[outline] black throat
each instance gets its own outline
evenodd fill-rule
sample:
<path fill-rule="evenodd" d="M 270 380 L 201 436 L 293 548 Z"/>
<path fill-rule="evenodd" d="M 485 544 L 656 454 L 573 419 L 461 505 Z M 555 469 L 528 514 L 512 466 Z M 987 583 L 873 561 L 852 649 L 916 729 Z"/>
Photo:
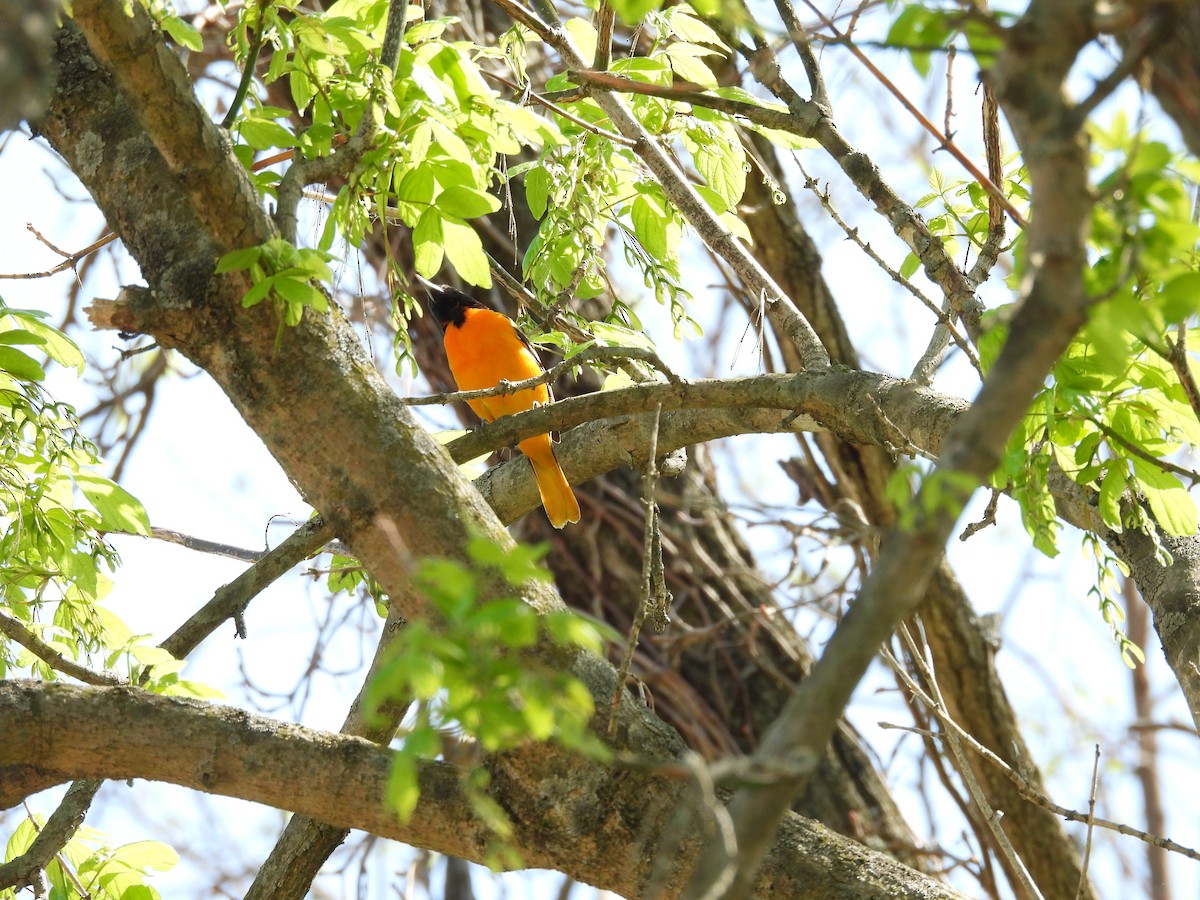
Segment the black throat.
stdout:
<path fill-rule="evenodd" d="M 465 321 L 465 310 L 469 308 L 488 309 L 485 304 L 452 287 L 437 285 L 428 289 L 430 311 L 436 321 L 445 329 L 451 325 L 461 327 Z"/>

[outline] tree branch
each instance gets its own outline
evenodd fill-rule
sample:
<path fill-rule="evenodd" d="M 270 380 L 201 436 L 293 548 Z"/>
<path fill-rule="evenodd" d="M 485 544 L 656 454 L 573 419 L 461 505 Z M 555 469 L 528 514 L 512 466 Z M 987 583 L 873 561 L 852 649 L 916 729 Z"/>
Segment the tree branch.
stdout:
<path fill-rule="evenodd" d="M 184 658 L 228 619 L 233 618 L 239 637 L 246 637 L 242 615 L 250 601 L 271 584 L 301 561 L 319 552 L 325 544 L 336 536 L 331 527 L 318 517 L 310 520 L 231 582 L 217 589 L 212 599 L 197 611 L 180 627 L 162 642 L 161 646 L 178 659 Z"/>
<path fill-rule="evenodd" d="M 68 676 L 87 684 L 102 686 L 114 686 L 122 684 L 122 680 L 114 675 L 104 672 L 96 672 L 67 658 L 56 649 L 40 639 L 34 632 L 19 621 L 0 612 L 0 632 L 28 650 L 49 667 Z"/>
<path fill-rule="evenodd" d="M 357 829 L 483 863 L 495 837 L 473 813 L 455 766 L 433 761 L 419 764 L 420 799 L 412 819 L 402 824 L 385 803 L 392 752 L 360 738 L 332 735 L 227 707 L 152 695 L 128 688 L 85 689 L 26 682 L 0 683 L 0 732 L 11 737 L 0 745 L 0 808 L 7 808 L 29 793 L 75 777 L 145 778 L 289 809 L 344 828 Z M 527 866 L 554 868 L 627 896 L 641 896 L 653 870 L 658 835 L 675 804 L 687 793 L 687 784 L 651 768 L 611 768 L 569 754 L 551 744 L 537 744 L 523 752 L 487 758 L 492 798 L 511 814 L 515 844 Z M 758 887 L 763 900 L 795 897 L 798 891 L 846 900 L 883 896 L 938 896 L 964 900 L 946 886 L 812 822 L 792 816 L 781 832 Z M 683 745 L 659 726 L 658 736 L 648 743 L 649 759 L 669 762 L 683 754 Z M 688 849 L 678 859 L 665 896 L 677 895 L 679 871 L 685 871 L 698 848 L 698 824 L 687 827 Z M 640 848 L 634 857 L 609 852 L 612 845 Z M 547 770 L 570 772 L 571 778 L 546 779 Z M 622 714 L 621 734 L 636 722 Z M 616 685 L 607 666 L 606 690 Z M 603 814 L 598 815 L 597 797 L 604 797 Z M 30 723 L 53 723 L 54 727 L 30 727 Z"/>

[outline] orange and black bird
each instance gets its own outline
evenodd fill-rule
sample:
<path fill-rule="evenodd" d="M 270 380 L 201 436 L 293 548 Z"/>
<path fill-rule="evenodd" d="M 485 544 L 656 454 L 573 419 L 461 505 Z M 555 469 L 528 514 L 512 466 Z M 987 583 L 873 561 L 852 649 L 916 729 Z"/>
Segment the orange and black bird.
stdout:
<path fill-rule="evenodd" d="M 539 376 L 544 371 L 530 343 L 511 318 L 458 290 L 419 279 L 429 294 L 431 314 L 443 329 L 444 345 L 450 369 L 459 390 L 475 390 L 496 387 L 501 381 L 516 382 Z M 542 434 L 522 440 L 517 446 L 532 464 L 543 506 L 552 525 L 557 528 L 580 521 L 580 507 L 557 461 L 549 434 Z M 550 403 L 552 398 L 548 384 L 515 393 L 467 401 L 472 410 L 483 420 L 488 421 Z"/>

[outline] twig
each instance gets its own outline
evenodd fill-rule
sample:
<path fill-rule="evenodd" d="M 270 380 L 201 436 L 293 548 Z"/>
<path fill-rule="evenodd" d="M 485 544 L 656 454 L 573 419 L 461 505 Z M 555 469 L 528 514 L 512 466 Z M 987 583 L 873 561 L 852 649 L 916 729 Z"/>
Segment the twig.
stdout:
<path fill-rule="evenodd" d="M 1081 900 L 1087 894 L 1087 875 L 1090 859 L 1095 821 L 1095 811 L 1099 777 L 1099 771 L 1100 751 L 1099 744 L 1095 744 L 1094 763 L 1090 789 L 1085 843 L 1081 865 L 1080 879 L 1076 894 L 1076 900 Z"/>
<path fill-rule="evenodd" d="M 221 127 L 227 130 L 232 127 L 239 113 L 247 95 L 254 76 L 258 58 L 265 43 L 262 23 L 260 22 L 249 48 L 241 77 L 235 93 L 226 114 L 221 123 Z"/>
<path fill-rule="evenodd" d="M 980 743 L 947 714 L 938 718 L 946 728 L 955 732 L 966 745 L 1009 778 L 1023 798 L 1068 821 L 1086 823 L 1089 818 L 1088 814 L 1062 807 L 1032 787 L 1028 780 L 992 751 Z M 1126 825 L 1099 817 L 1092 817 L 1093 826 L 1120 833 L 1200 862 L 1200 850 L 1192 849 L 1167 838 L 1145 832 Z M 901 669 L 897 671 L 908 689 L 921 699 L 930 709 L 936 709 L 936 702 Z M 880 721 L 879 727 L 888 730 L 909 730 L 905 727 Z"/>
<path fill-rule="evenodd" d="M 773 50 L 760 36 L 756 35 L 754 51 L 739 47 L 755 79 L 786 104 L 794 122 L 783 127 L 792 133 L 815 139 L 839 166 L 858 190 L 887 221 L 895 233 L 920 260 L 928 278 L 940 287 L 972 340 L 977 341 L 982 330 L 981 321 L 983 306 L 976 295 L 975 290 L 947 253 L 943 242 L 882 177 L 867 155 L 850 144 L 837 129 L 827 108 L 803 100 L 782 76 L 780 63 Z M 728 42 L 732 39 L 723 33 L 723 26 L 710 20 L 709 24 Z"/>
<path fill-rule="evenodd" d="M 999 824 L 1001 815 L 992 808 L 970 766 L 958 735 L 954 730 L 946 728 L 944 735 L 954 758 L 959 774 L 986 824 L 1001 854 L 1007 859 L 1025 894 L 1037 900 L 1041 900 L 1042 895 L 1008 837 Z M 935 676 L 932 657 L 922 634 L 922 648 L 918 647 L 907 625 L 902 625 L 898 630 L 910 653 L 913 660 L 929 687 L 929 694 L 933 702 L 931 709 L 941 722 L 948 717 L 946 704 Z M 892 661 L 898 671 L 902 668 L 893 656 Z M 892 655 L 889 651 L 883 650 L 885 657 Z"/>
<path fill-rule="evenodd" d="M 1162 28 L 1165 18 L 1151 15 L 1141 16 L 1139 25 L 1134 27 L 1139 33 L 1133 36 L 1123 47 L 1122 58 L 1119 64 L 1106 76 L 1096 83 L 1091 93 L 1071 110 L 1072 128 L 1082 127 L 1092 112 L 1106 99 L 1132 74 L 1140 67 L 1144 58 L 1151 48 L 1162 36 Z"/>
<path fill-rule="evenodd" d="M 31 630 L 19 621 L 0 612 L 0 633 L 8 637 L 31 652 L 51 668 L 84 683 L 99 686 L 117 686 L 125 683 L 122 679 L 109 673 L 97 672 L 67 658 L 57 650 L 42 640 Z"/>
<path fill-rule="evenodd" d="M 219 542 L 207 540 L 160 527 L 154 526 L 151 530 L 151 538 L 174 544 L 196 551 L 252 563 L 256 563 L 266 555 L 267 551 L 260 551 L 237 547 Z"/>
<path fill-rule="evenodd" d="M 68 254 L 53 245 L 38 232 L 31 223 L 26 227 L 44 244 L 52 249 L 64 258 L 62 262 L 48 270 L 30 273 L 0 273 L 0 279 L 34 279 L 52 276 L 68 269 L 74 269 L 81 260 L 117 239 L 117 235 L 112 231 L 77 252 Z"/>
<path fill-rule="evenodd" d="M 832 205 L 828 191 L 822 192 L 814 179 L 810 177 L 797 157 L 796 162 L 805 178 L 805 186 L 815 194 L 825 209 L 848 237 L 852 241 L 896 282 L 914 296 L 935 315 L 938 325 L 965 355 L 982 379 L 982 368 L 977 356 L 967 340 L 955 327 L 945 311 L 930 300 L 907 279 L 894 269 L 867 243 L 860 238 L 859 230 L 848 225 Z M 914 380 L 917 380 L 915 372 L 923 367 L 919 361 L 914 374 Z M 920 382 L 928 385 L 932 378 Z"/>
<path fill-rule="evenodd" d="M 811 138 L 811 126 L 816 126 L 816 112 L 810 119 L 799 120 L 793 113 L 786 110 L 707 93 L 700 86 L 687 82 L 677 82 L 671 85 L 660 85 L 637 81 L 623 75 L 586 69 L 573 69 L 566 72 L 571 81 L 606 90 L 661 98 L 702 107 L 744 118 L 756 124 Z"/>
<path fill-rule="evenodd" d="M 996 514 L 1001 491 L 993 488 L 991 492 L 991 497 L 979 522 L 969 523 L 959 537 L 960 541 L 965 541 L 985 528 L 996 524 Z"/>
<path fill-rule="evenodd" d="M 795 304 L 706 204 L 673 159 L 635 117 L 621 98 L 602 91 L 595 98 L 617 130 L 635 142 L 633 151 L 657 178 L 667 198 L 709 248 L 722 257 L 737 274 L 745 289 L 753 295 L 763 297 L 777 327 L 796 347 L 804 369 L 819 371 L 830 367 L 829 355 L 816 332 Z M 568 70 L 584 70 L 587 64 L 559 21 L 552 2 L 538 0 L 537 5 L 545 17 L 544 22 L 515 0 L 493 0 L 497 5 L 559 52 Z M 814 106 L 813 118 L 820 118 Z"/>
<path fill-rule="evenodd" d="M 334 535 L 332 528 L 319 517 L 308 521 L 281 543 L 235 579 L 217 590 L 211 600 L 198 610 L 160 645 L 178 659 L 185 657 L 227 619 L 234 618 L 238 636 L 245 638 L 245 629 L 241 617 L 248 603 L 263 590 L 298 563 L 320 550 Z"/>
<path fill-rule="evenodd" d="M 296 240 L 297 215 L 296 211 L 304 189 L 309 184 L 327 181 L 336 176 L 350 173 L 369 149 L 378 130 L 373 104 L 369 103 L 355 134 L 328 156 L 297 160 L 287 170 L 277 186 L 277 207 L 274 218 L 281 237 L 289 243 Z M 390 73 L 394 74 L 398 59 L 399 47 L 403 36 L 408 4 L 407 0 L 390 0 L 384 40 L 380 60 Z"/>
<path fill-rule="evenodd" d="M 1186 341 L 1187 329 L 1186 323 L 1179 323 L 1176 341 L 1172 342 L 1169 335 L 1165 336 L 1168 352 L 1166 359 L 1170 362 L 1176 373 L 1188 402 L 1196 418 L 1200 421 L 1200 389 L 1192 372 L 1188 358 Z"/>
<path fill-rule="evenodd" d="M 497 396 L 506 396 L 544 384 L 552 382 L 563 372 L 580 364 L 597 360 L 614 361 L 637 359 L 645 362 L 662 372 L 671 384 L 681 384 L 681 378 L 669 368 L 654 351 L 644 348 L 592 346 L 569 358 L 565 359 L 538 376 L 516 382 L 502 381 L 494 387 L 467 391 L 456 391 L 418 397 L 401 398 L 401 403 L 410 406 L 439 405 L 480 399 Z"/>
<path fill-rule="evenodd" d="M 86 811 L 103 782 L 99 780 L 81 780 L 72 783 L 60 804 L 47 820 L 25 852 L 0 866 L 0 890 L 14 887 L 19 890 L 38 881 L 39 874 L 69 840 L 82 823 Z"/>
<path fill-rule="evenodd" d="M 848 36 L 842 34 L 836 27 L 811 0 L 804 0 L 805 4 L 819 17 L 823 24 L 871 73 L 882 86 L 891 93 L 916 120 L 920 126 L 936 139 L 940 145 L 958 161 L 987 193 L 1001 203 L 1005 210 L 1022 229 L 1028 227 L 1028 222 L 1001 190 L 953 141 L 948 135 L 942 133 L 912 102 L 855 44 Z"/>
<path fill-rule="evenodd" d="M 588 131 L 622 146 L 633 147 L 635 142 L 621 135 L 602 128 L 575 115 L 536 91 L 529 90 L 528 98 L 549 110 Z M 483 75 L 509 87 L 515 91 L 520 91 L 519 86 L 503 76 L 481 69 Z"/>
<path fill-rule="evenodd" d="M 607 732 L 610 738 L 615 736 L 620 704 L 641 629 L 651 608 L 661 611 L 660 598 L 653 595 L 655 582 L 661 583 L 661 576 L 655 577 L 655 556 L 661 567 L 661 535 L 658 522 L 658 507 L 654 495 L 658 474 L 656 458 L 661 411 L 661 404 L 656 408 L 653 428 L 651 432 L 644 479 L 644 491 L 643 502 L 645 509 L 643 560 L 639 606 L 632 622 L 625 649 L 617 674 L 615 691 L 611 702 Z M 658 554 L 653 550 L 657 544 Z"/>
<path fill-rule="evenodd" d="M 601 0 L 597 13 L 597 41 L 593 68 L 599 71 L 604 71 L 608 69 L 611 59 L 612 41 L 615 19 L 615 12 L 609 0 Z"/>
<path fill-rule="evenodd" d="M 1165 471 L 1190 479 L 1193 486 L 1200 483 L 1200 472 L 1186 468 L 1162 459 L 1152 454 L 1133 443 L 1095 417 L 1088 417 L 1088 421 L 1095 425 L 1110 441 L 1114 441 L 1122 446 L 1126 451 L 1143 460 Z"/>
<path fill-rule="evenodd" d="M 70 879 L 81 897 L 86 898 L 90 896 L 89 892 L 85 889 L 73 867 L 61 852 L 54 853 L 61 869 Z M 30 823 L 36 833 L 40 833 L 41 829 L 37 822 L 36 818 L 27 801 L 23 805 Z"/>
<path fill-rule="evenodd" d="M 947 53 L 946 84 L 946 103 L 944 113 L 944 120 L 943 131 L 949 137 L 953 137 L 953 132 L 951 124 L 954 113 L 953 106 L 953 67 L 957 52 L 957 46 L 953 42 L 949 45 Z M 995 183 L 996 179 L 989 170 L 989 178 Z"/>
<path fill-rule="evenodd" d="M 829 110 L 831 105 L 820 67 L 807 33 L 800 21 L 792 4 L 787 0 L 775 0 L 775 5 L 786 28 L 793 45 L 800 57 L 810 85 L 812 102 Z"/>

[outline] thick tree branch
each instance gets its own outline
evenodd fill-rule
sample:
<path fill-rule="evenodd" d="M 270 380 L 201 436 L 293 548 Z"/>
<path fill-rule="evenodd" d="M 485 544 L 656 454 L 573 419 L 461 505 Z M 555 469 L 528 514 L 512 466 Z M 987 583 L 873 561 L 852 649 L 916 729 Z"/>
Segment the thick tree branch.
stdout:
<path fill-rule="evenodd" d="M 211 793 L 245 798 L 308 815 L 341 828 L 354 828 L 479 862 L 486 860 L 493 834 L 474 814 L 460 786 L 460 772 L 452 766 L 434 761 L 420 765 L 421 799 L 409 823 L 400 823 L 384 801 L 392 753 L 360 738 L 333 735 L 278 722 L 237 709 L 151 695 L 125 688 L 83 689 L 29 682 L 0 683 L 0 732 L 10 736 L 0 747 L 0 809 L 13 805 L 26 794 L 72 778 L 106 776 L 164 781 Z M 668 815 L 689 789 L 670 772 L 658 774 L 654 768 L 612 769 L 541 743 L 527 752 L 485 759 L 492 776 L 491 794 L 509 813 L 516 830 L 514 841 L 527 865 L 556 868 L 629 897 L 641 896 L 654 864 L 656 845 Z M 883 896 L 961 898 L 943 885 L 816 824 L 793 816 L 781 831 L 758 889 L 763 900 L 807 895 L 852 900 Z M 677 896 L 680 876 L 699 846 L 697 823 L 687 826 L 687 847 L 663 896 Z M 668 763 L 683 751 L 680 743 L 663 732 L 649 744 L 650 758 Z M 609 851 L 621 846 L 640 848 L 633 856 Z M 571 772 L 571 778 L 545 778 L 547 771 Z M 622 730 L 637 724 L 624 715 Z"/>
<path fill-rule="evenodd" d="M 653 382 L 564 399 L 553 404 L 497 420 L 447 444 L 450 454 L 460 463 L 547 431 L 563 431 L 582 423 L 654 410 L 661 404 L 662 410 L 726 408 L 731 411 L 755 408 L 787 410 L 808 430 L 831 430 L 861 443 L 873 443 L 912 453 L 940 442 L 955 415 L 965 410 L 966 402 L 890 376 L 847 370 L 830 370 L 817 373 L 803 372 L 796 375 L 767 375 L 730 379 L 703 379 L 676 383 Z"/>

